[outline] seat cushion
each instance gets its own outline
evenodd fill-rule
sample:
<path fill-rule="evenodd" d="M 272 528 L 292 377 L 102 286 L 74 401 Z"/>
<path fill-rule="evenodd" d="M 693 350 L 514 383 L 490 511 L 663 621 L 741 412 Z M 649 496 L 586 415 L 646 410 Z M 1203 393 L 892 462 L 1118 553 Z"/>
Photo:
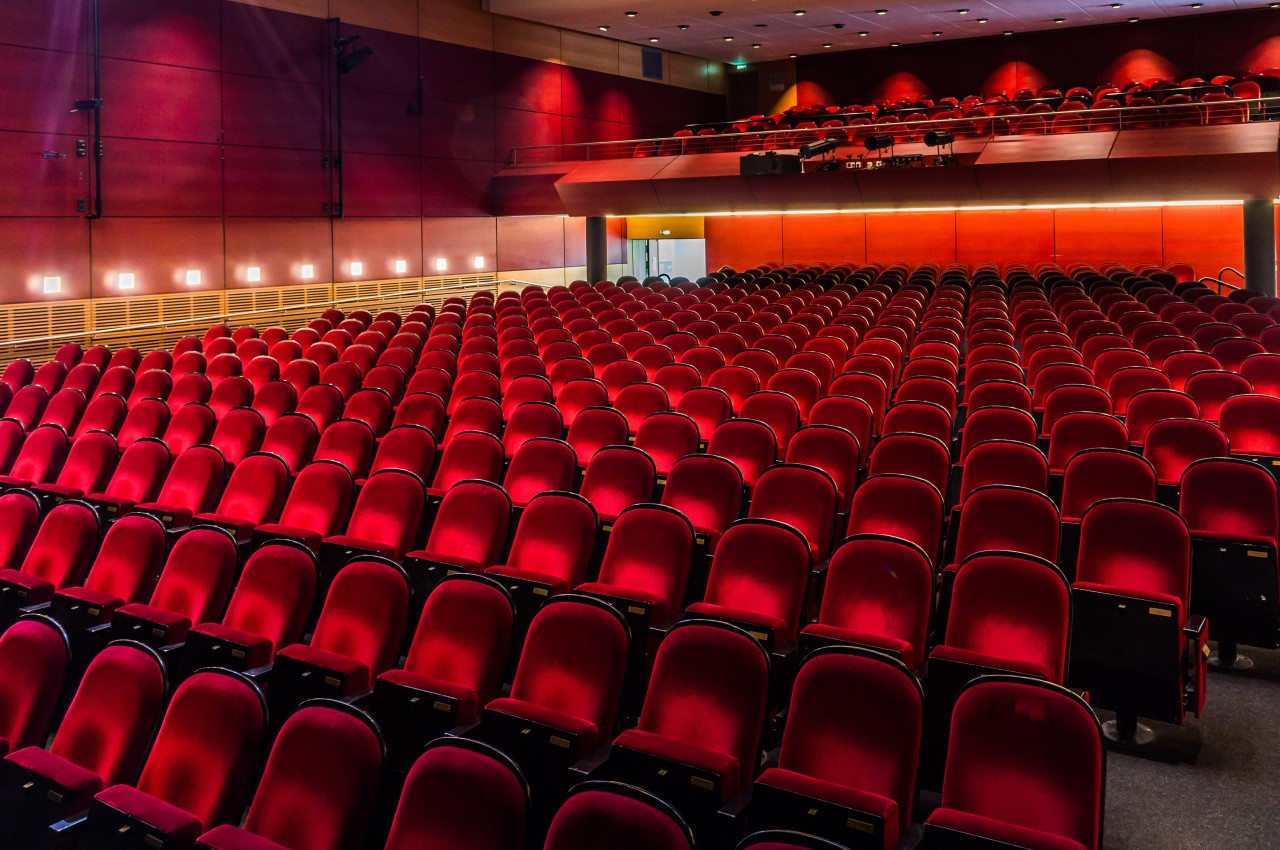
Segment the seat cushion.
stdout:
<path fill-rule="evenodd" d="M 537 704 L 512 698 L 500 698 L 492 701 L 486 707 L 486 711 L 494 711 L 518 717 L 529 721 L 576 735 L 578 739 L 577 753 L 589 753 L 596 749 L 597 731 L 594 723 L 584 719 Z"/>
<path fill-rule="evenodd" d="M 265 535 L 285 537 L 297 540 L 313 552 L 318 551 L 320 545 L 323 538 L 322 534 L 301 528 L 272 523 L 257 526 L 257 533 Z"/>
<path fill-rule="evenodd" d="M 317 668 L 332 671 L 344 677 L 346 694 L 368 691 L 371 685 L 369 668 L 364 664 L 346 656 L 300 644 L 296 644 L 282 649 L 278 654 Z"/>
<path fill-rule="evenodd" d="M 1048 680 L 1054 679 L 1054 671 L 1052 667 L 1045 664 L 990 655 L 958 647 L 939 645 L 930 654 L 930 660 L 940 659 L 982 667 L 986 667 L 1034 676 Z"/>
<path fill-rule="evenodd" d="M 38 597 L 51 598 L 55 590 L 55 586 L 45 579 L 27 574 L 15 569 L 0 570 L 0 582 L 14 587 L 26 589 L 29 597 Z"/>
<path fill-rule="evenodd" d="M 755 625 L 773 630 L 776 645 L 786 645 L 794 635 L 789 632 L 786 620 L 758 613 L 704 602 L 696 602 L 686 608 L 687 613 L 695 616 L 726 620 L 738 623 Z"/>
<path fill-rule="evenodd" d="M 885 827 L 885 848 L 891 848 L 897 843 L 899 834 L 899 813 L 897 804 L 894 800 L 877 794 L 830 782 L 781 768 L 769 768 L 756 779 L 757 784 L 768 785 L 806 797 L 826 801 L 845 808 L 877 816 L 883 819 Z"/>
<path fill-rule="evenodd" d="M 186 811 L 128 785 L 118 784 L 96 794 L 95 800 L 127 814 L 140 821 L 171 836 L 186 836 L 186 842 L 193 841 L 201 832 L 201 825 L 195 817 Z"/>
<path fill-rule="evenodd" d="M 159 625 L 167 629 L 169 643 L 179 643 L 184 641 L 191 625 L 189 619 L 183 616 L 148 605 L 137 603 L 130 603 L 119 608 L 117 613 Z"/>
<path fill-rule="evenodd" d="M 101 608 L 105 611 L 113 611 L 125 603 L 111 594 L 82 587 L 71 587 L 59 591 L 56 595 L 73 601 L 77 604 L 81 604 L 85 606 Z"/>
<path fill-rule="evenodd" d="M 455 567 L 469 573 L 480 573 L 484 569 L 480 563 L 470 559 L 462 558 L 425 549 L 411 552 L 406 555 L 406 559 L 416 559 L 440 563 Z"/>
<path fill-rule="evenodd" d="M 198 522 L 205 522 L 218 525 L 232 530 L 238 540 L 246 540 L 252 533 L 255 527 L 254 522 L 224 514 L 210 513 L 198 514 L 194 519 Z"/>
<path fill-rule="evenodd" d="M 209 848 L 213 850 L 290 850 L 273 841 L 254 834 L 241 828 L 223 824 L 199 837 L 198 846 Z"/>
<path fill-rule="evenodd" d="M 102 780 L 96 774 L 42 748 L 33 746 L 16 751 L 7 757 L 7 761 L 49 781 L 65 790 L 65 811 L 78 812 L 87 807 L 88 803 L 102 788 Z"/>
<path fill-rule="evenodd" d="M 804 627 L 803 633 L 825 640 L 861 645 L 885 649 L 897 653 L 908 668 L 914 670 L 918 667 L 921 659 L 917 657 L 916 649 L 911 643 L 890 636 L 816 623 Z"/>
<path fill-rule="evenodd" d="M 205 635 L 213 640 L 245 647 L 246 651 L 245 663 L 250 667 L 260 666 L 269 662 L 274 654 L 274 649 L 270 640 L 254 633 L 225 626 L 218 623 L 211 622 L 198 625 L 192 631 Z"/>
<path fill-rule="evenodd" d="M 551 595 L 566 592 L 569 588 L 569 582 L 555 575 L 529 570 L 511 567 L 504 565 L 489 567 L 484 573 L 495 576 L 518 579 L 547 586 Z"/>
<path fill-rule="evenodd" d="M 1085 845 L 1069 838 L 1007 823 L 954 809 L 938 808 L 927 819 L 926 824 L 931 824 L 1000 841 L 1029 850 L 1086 850 Z"/>
<path fill-rule="evenodd" d="M 460 723 L 468 722 L 476 717 L 478 709 L 476 693 L 471 689 L 448 681 L 401 669 L 393 669 L 385 672 L 378 677 L 378 681 L 444 696 L 453 700 L 456 704 L 455 719 Z"/>
<path fill-rule="evenodd" d="M 718 775 L 721 779 L 721 799 L 728 800 L 739 792 L 739 764 L 735 757 L 712 749 L 633 728 L 625 731 L 615 739 L 615 746 L 625 747 L 647 753 L 661 759 L 690 766 Z"/>
<path fill-rule="evenodd" d="M 367 551 L 379 556 L 397 559 L 394 547 L 348 535 L 337 535 L 323 540 L 325 544 L 344 549 L 350 549 Z"/>
<path fill-rule="evenodd" d="M 579 586 L 576 590 L 585 593 L 634 601 L 650 605 L 651 611 L 651 622 L 660 623 L 670 619 L 674 612 L 669 610 L 672 606 L 667 600 L 658 595 L 644 591 L 600 582 L 589 582 Z"/>

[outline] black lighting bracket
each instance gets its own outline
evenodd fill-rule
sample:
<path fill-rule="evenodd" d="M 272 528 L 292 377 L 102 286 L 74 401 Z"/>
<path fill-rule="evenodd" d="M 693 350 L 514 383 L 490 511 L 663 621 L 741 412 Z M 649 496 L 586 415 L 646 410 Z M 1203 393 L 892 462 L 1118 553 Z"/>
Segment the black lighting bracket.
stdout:
<path fill-rule="evenodd" d="M 90 35 L 92 46 L 92 94 L 90 98 L 75 100 L 73 104 L 73 112 L 83 112 L 91 114 L 91 141 L 87 143 L 81 140 L 76 141 L 76 158 L 87 158 L 91 147 L 92 195 L 92 208 L 81 199 L 77 203 L 77 211 L 86 214 L 87 219 L 101 219 L 104 213 L 102 172 L 101 167 L 104 151 L 101 116 L 104 103 L 102 94 L 101 77 L 100 0 L 91 0 Z"/>

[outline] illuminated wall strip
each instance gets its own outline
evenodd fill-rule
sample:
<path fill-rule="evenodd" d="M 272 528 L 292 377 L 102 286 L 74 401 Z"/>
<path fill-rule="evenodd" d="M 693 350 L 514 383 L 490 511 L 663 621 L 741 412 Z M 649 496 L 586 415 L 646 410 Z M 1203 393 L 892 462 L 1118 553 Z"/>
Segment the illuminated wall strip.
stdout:
<path fill-rule="evenodd" d="M 735 217 L 791 215 L 842 215 L 896 213 L 963 212 L 986 212 L 1005 211 L 1137 208 L 1236 206 L 1243 206 L 1244 200 L 1229 200 L 1155 201 L 1043 204 L 1023 204 L 907 207 L 895 208 L 865 208 L 755 211 L 719 211 L 692 213 L 674 213 L 672 217 Z"/>

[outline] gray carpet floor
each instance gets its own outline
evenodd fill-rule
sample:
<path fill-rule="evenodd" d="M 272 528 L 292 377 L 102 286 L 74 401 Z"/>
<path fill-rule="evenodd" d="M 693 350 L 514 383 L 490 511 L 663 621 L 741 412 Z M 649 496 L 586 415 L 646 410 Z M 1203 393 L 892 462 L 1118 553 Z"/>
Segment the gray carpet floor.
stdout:
<path fill-rule="evenodd" d="M 1252 671 L 1223 673 L 1210 668 L 1205 711 L 1201 719 L 1189 718 L 1184 726 L 1150 723 L 1158 738 L 1149 745 L 1134 749 L 1108 749 L 1104 850 L 1222 850 L 1242 848 L 1273 850 L 1280 847 L 1280 652 L 1241 647 L 1241 651 L 1256 662 Z M 937 794 L 922 793 L 916 818 L 921 821 L 938 803 Z M 912 847 L 918 840 L 920 827 L 917 823 L 901 846 Z M 1101 720 L 1111 719 L 1111 713 L 1098 712 Z"/>

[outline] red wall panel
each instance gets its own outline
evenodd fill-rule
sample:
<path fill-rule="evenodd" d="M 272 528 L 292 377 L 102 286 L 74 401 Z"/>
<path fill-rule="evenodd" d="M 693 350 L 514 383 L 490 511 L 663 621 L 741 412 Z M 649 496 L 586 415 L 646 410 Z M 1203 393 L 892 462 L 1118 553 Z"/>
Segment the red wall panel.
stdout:
<path fill-rule="evenodd" d="M 448 159 L 422 159 L 421 163 L 422 181 L 422 206 L 425 216 L 476 216 L 487 215 L 490 209 L 488 190 L 489 180 L 501 169 L 501 164 L 490 162 L 473 162 Z"/>
<path fill-rule="evenodd" d="M 420 72 L 423 82 L 424 97 L 430 100 L 446 100 L 461 103 L 494 104 L 495 64 L 492 52 L 464 46 L 423 39 L 419 51 Z"/>
<path fill-rule="evenodd" d="M 118 139 L 111 142 L 112 157 L 103 164 L 103 193 L 110 201 L 110 214 L 118 216 L 222 216 L 223 210 L 222 147 L 215 145 L 128 139 Z"/>
<path fill-rule="evenodd" d="M 81 299 L 90 297 L 89 223 L 79 218 L 30 218 L 0 218 L 0 300 L 7 302 L 24 302 L 50 299 L 43 292 L 43 277 L 48 276 L 62 277 L 60 299 Z"/>
<path fill-rule="evenodd" d="M 727 265 L 737 269 L 747 268 L 763 262 L 775 262 L 783 256 L 783 231 L 782 216 L 773 215 L 734 217 L 708 217 L 705 223 L 707 266 L 713 270 Z"/>
<path fill-rule="evenodd" d="M 357 92 L 349 91 L 344 98 L 343 125 L 343 142 L 344 154 L 354 152 L 417 157 L 420 150 L 419 132 L 420 122 L 418 116 L 410 114 L 409 107 L 413 105 L 413 99 L 401 93 L 369 92 Z"/>
<path fill-rule="evenodd" d="M 449 218 L 422 218 L 422 255 L 425 274 L 437 274 L 436 261 L 442 258 L 447 262 L 447 273 L 462 274 L 493 272 L 497 271 L 497 220 L 489 217 L 453 217 Z M 478 256 L 484 259 L 484 267 L 477 268 L 474 261 Z"/>
<path fill-rule="evenodd" d="M 1167 207 L 1162 210 L 1162 222 L 1163 260 L 1164 264 L 1189 263 L 1200 276 L 1216 276 L 1221 269 L 1228 266 L 1243 270 L 1243 207 L 1232 205 L 1205 207 Z"/>
<path fill-rule="evenodd" d="M 57 53 L 42 50 L 0 45 L 0 79 L 5 81 L 0 87 L 0 129 L 43 132 L 86 133 L 88 126 L 88 113 L 72 113 L 74 100 L 88 97 L 90 92 L 87 60 L 82 55 Z"/>
<path fill-rule="evenodd" d="M 465 160 L 493 161 L 497 159 L 495 146 L 496 120 L 493 106 L 477 104 L 463 104 L 446 101 L 426 101 L 421 122 L 421 156 Z"/>
<path fill-rule="evenodd" d="M 1079 262 L 1095 264 L 1114 262 L 1126 264 L 1147 263 L 1160 263 L 1162 258 L 1161 213 L 1160 208 L 1105 208 L 1097 209 L 1055 210 L 1055 240 L 1059 262 Z"/>
<path fill-rule="evenodd" d="M 866 216 L 859 214 L 841 215 L 818 215 L 784 216 L 782 221 L 783 231 L 783 261 L 787 263 L 807 263 L 829 261 L 847 261 L 861 263 L 866 261 Z"/>
<path fill-rule="evenodd" d="M 291 285 L 332 280 L 332 225 L 329 219 L 285 219 L 233 218 L 227 220 L 225 230 L 227 287 L 231 289 Z M 246 272 L 249 267 L 260 268 L 261 282 L 253 283 L 248 282 Z M 301 276 L 302 265 L 312 265 L 314 275 L 309 281 Z"/>
<path fill-rule="evenodd" d="M 345 22 L 341 25 L 343 38 L 359 35 L 361 39 L 353 48 L 366 45 L 373 49 L 373 54 L 343 78 L 343 87 L 350 91 L 373 91 L 406 95 L 416 97 L 419 71 L 418 41 L 416 37 L 355 26 Z"/>
<path fill-rule="evenodd" d="M 972 264 L 994 261 L 1000 263 L 1014 261 L 1034 263 L 1055 261 L 1054 212 L 1050 210 L 1016 210 L 1012 211 L 960 211 L 955 214 L 956 254 L 958 262 Z"/>
<path fill-rule="evenodd" d="M 78 216 L 76 202 L 84 197 L 87 160 L 74 156 L 76 137 L 26 133 L 0 132 L 0 216 Z M 46 151 L 53 151 L 64 155 L 46 159 L 42 154 Z"/>
<path fill-rule="evenodd" d="M 564 225 L 563 231 L 565 266 L 569 267 L 586 266 L 587 262 L 586 247 L 586 219 L 579 217 L 570 217 L 563 219 Z"/>
<path fill-rule="evenodd" d="M 94 297 L 106 297 L 192 291 L 185 283 L 186 270 L 199 269 L 203 277 L 199 291 L 223 288 L 224 240 L 223 221 L 219 218 L 198 219 L 164 218 L 107 218 L 93 223 L 92 283 Z M 116 285 L 117 277 L 122 271 L 136 274 L 134 290 L 121 292 Z"/>
<path fill-rule="evenodd" d="M 498 269 L 503 270 L 517 270 L 565 267 L 563 218 L 558 216 L 501 217 L 497 222 L 498 244 Z"/>
<path fill-rule="evenodd" d="M 328 201 L 330 172 L 321 168 L 321 158 L 318 152 L 246 147 L 226 147 L 224 153 L 224 187 L 226 216 L 318 216 L 327 213 L 325 205 Z"/>
<path fill-rule="evenodd" d="M 399 157 L 364 154 L 344 154 L 344 214 L 348 216 L 422 216 L 421 169 L 422 161 L 416 157 Z"/>
<path fill-rule="evenodd" d="M 224 71 L 274 79 L 285 79 L 316 84 L 323 82 L 328 54 L 326 23 L 320 19 L 231 2 L 222 4 L 222 66 Z"/>
<path fill-rule="evenodd" d="M 502 108 L 496 111 L 496 152 L 498 160 L 506 161 L 512 148 L 552 145 L 560 145 L 564 141 L 561 115 Z"/>
<path fill-rule="evenodd" d="M 102 111 L 103 134 L 110 137 L 141 138 L 212 143 L 217 143 L 221 136 L 221 78 L 216 72 L 114 59 L 102 59 L 102 84 L 107 105 Z"/>
<path fill-rule="evenodd" d="M 230 74 L 222 74 L 222 118 L 226 144 L 301 149 L 320 151 L 324 146 L 324 91 L 320 85 L 282 79 L 268 79 Z"/>
<path fill-rule="evenodd" d="M 12 2 L 0 4 L 0 38 L 4 43 L 28 46 L 57 51 L 71 51 L 82 50 L 81 34 L 86 31 L 90 8 L 88 4 L 59 2 Z"/>
<path fill-rule="evenodd" d="M 866 255 L 869 262 L 883 262 L 904 261 L 910 263 L 929 261 L 948 263 L 956 261 L 955 218 L 954 213 L 938 212 L 898 214 L 868 215 L 866 219 Z"/>
<path fill-rule="evenodd" d="M 560 114 L 562 105 L 561 78 L 562 66 L 546 62 L 503 54 L 492 54 L 495 77 L 495 104 L 501 107 L 545 113 Z"/>
<path fill-rule="evenodd" d="M 222 3 L 218 0 L 184 0 L 180 4 L 168 0 L 128 0 L 128 2 L 109 2 L 101 4 L 100 35 L 103 56 L 194 68 L 219 69 L 221 62 L 220 16 Z"/>
<path fill-rule="evenodd" d="M 589 118 L 609 122 L 618 122 L 620 112 L 620 100 L 616 76 L 565 66 L 562 70 L 562 113 L 566 116 Z"/>
<path fill-rule="evenodd" d="M 334 279 L 339 281 L 372 280 L 421 275 L 421 225 L 418 217 L 409 218 L 359 219 L 335 219 L 333 225 Z M 405 260 L 409 266 L 406 275 L 396 274 L 393 264 L 398 260 Z M 352 269 L 352 262 L 363 262 L 363 273 L 357 276 Z"/>

